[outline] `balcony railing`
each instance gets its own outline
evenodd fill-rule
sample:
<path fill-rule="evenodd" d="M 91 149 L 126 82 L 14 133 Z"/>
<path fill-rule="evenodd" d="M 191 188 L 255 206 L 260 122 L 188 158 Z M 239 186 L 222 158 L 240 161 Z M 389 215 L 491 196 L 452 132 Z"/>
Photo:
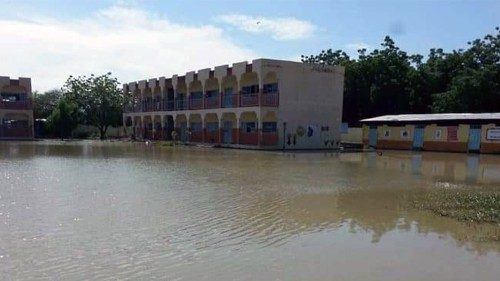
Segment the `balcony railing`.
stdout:
<path fill-rule="evenodd" d="M 157 100 L 153 101 L 151 100 L 140 102 L 134 105 L 125 105 L 123 109 L 125 113 L 138 112 L 169 111 L 182 110 L 193 110 L 208 109 L 245 107 L 256 106 L 279 107 L 279 96 L 278 92 L 273 92 L 271 93 L 234 94 L 221 94 L 221 96 L 201 97 L 192 97 L 188 99 L 178 99 L 174 100 L 170 99 Z M 0 108 L 4 108 L 4 104 L 8 103 L 11 109 L 12 107 L 22 109 L 24 108 L 31 109 L 31 103 L 23 102 L 0 102 Z"/>
<path fill-rule="evenodd" d="M 190 102 L 189 109 L 194 110 L 199 109 L 203 109 L 203 98 L 190 98 Z"/>
<path fill-rule="evenodd" d="M 31 101 L 27 100 L 25 101 L 0 101 L 0 108 L 3 109 L 8 109 L 27 110 L 32 109 L 32 105 Z"/>
<path fill-rule="evenodd" d="M 187 110 L 188 106 L 187 106 L 188 104 L 186 100 L 184 99 L 179 99 L 181 100 L 176 100 L 175 106 L 175 110 Z"/>
<path fill-rule="evenodd" d="M 272 93 L 263 93 L 261 96 L 261 106 L 278 107 L 279 103 L 278 104 L 279 98 L 278 100 L 279 95 L 278 92 L 274 92 Z"/>
<path fill-rule="evenodd" d="M 222 97 L 222 103 L 221 108 L 234 108 L 239 107 L 239 95 L 235 94 L 223 94 Z"/>
<path fill-rule="evenodd" d="M 240 106 L 243 107 L 254 106 L 258 106 L 259 104 L 259 97 L 258 93 L 255 93 L 251 94 L 241 94 L 240 97 Z"/>
<path fill-rule="evenodd" d="M 164 103 L 164 110 L 169 111 L 174 111 L 175 109 L 175 101 L 173 100 L 165 100 Z"/>
<path fill-rule="evenodd" d="M 220 106 L 220 100 L 219 96 L 215 96 L 211 97 L 206 97 L 205 100 L 205 107 L 206 109 L 210 109 L 219 108 Z"/>

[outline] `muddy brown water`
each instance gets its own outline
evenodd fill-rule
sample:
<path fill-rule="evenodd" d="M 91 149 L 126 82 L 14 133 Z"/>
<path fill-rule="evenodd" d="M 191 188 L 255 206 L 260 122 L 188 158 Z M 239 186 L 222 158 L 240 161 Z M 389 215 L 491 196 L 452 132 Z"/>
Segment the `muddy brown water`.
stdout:
<path fill-rule="evenodd" d="M 342 280 L 497 280 L 500 275 L 500 242 L 482 240 L 484 234 L 500 235 L 500 225 L 471 225 L 408 208 L 410 194 L 444 186 L 452 188 L 474 187 L 497 188 L 500 184 L 500 156 L 386 151 L 381 155 L 373 153 L 285 153 L 187 147 L 148 146 L 142 143 L 98 142 L 0 142 L 0 280 Z"/>

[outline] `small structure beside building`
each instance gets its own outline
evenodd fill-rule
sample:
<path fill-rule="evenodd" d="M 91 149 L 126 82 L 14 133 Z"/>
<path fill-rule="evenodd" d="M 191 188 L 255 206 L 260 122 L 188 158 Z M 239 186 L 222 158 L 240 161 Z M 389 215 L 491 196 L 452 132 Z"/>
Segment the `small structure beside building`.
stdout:
<path fill-rule="evenodd" d="M 32 139 L 34 135 L 33 116 L 31 85 L 31 79 L 29 78 L 10 79 L 10 77 L 0 76 L 0 139 Z"/>
<path fill-rule="evenodd" d="M 363 143 L 365 147 L 371 147 L 379 149 L 398 149 L 434 151 L 461 152 L 500 153 L 500 113 L 447 113 L 443 114 L 416 114 L 388 115 L 360 120 L 363 125 Z"/>
<path fill-rule="evenodd" d="M 130 97 L 131 103 L 124 105 L 123 121 L 127 135 L 142 139 L 171 139 L 173 135 L 182 142 L 218 144 L 223 146 L 274 149 L 325 149 L 338 148 L 340 141 L 340 128 L 342 112 L 344 77 L 344 68 L 340 66 L 325 66 L 278 60 L 258 59 L 251 62 L 242 62 L 189 72 L 184 75 L 174 75 L 170 78 L 162 77 L 125 84 L 123 88 L 124 94 Z"/>

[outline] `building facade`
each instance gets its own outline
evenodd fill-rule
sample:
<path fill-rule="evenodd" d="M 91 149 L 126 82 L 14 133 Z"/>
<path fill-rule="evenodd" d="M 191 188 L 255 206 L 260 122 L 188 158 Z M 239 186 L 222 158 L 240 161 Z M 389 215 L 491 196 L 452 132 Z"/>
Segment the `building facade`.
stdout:
<path fill-rule="evenodd" d="M 500 113 L 451 113 L 447 114 L 423 114 L 389 115 L 361 120 L 363 124 L 363 142 L 365 147 L 373 147 L 379 149 L 398 149 L 434 151 L 461 152 L 500 153 Z"/>
<path fill-rule="evenodd" d="M 32 99 L 31 86 L 31 79 L 29 78 L 10 79 L 10 77 L 0 76 L 0 139 L 32 139 L 34 135 Z"/>
<path fill-rule="evenodd" d="M 127 135 L 142 139 L 177 139 L 184 142 L 219 144 L 224 146 L 275 149 L 318 149 L 337 148 L 340 141 L 340 125 L 341 121 L 344 77 L 344 68 L 337 66 L 324 66 L 285 61 L 265 59 L 257 59 L 250 63 L 246 62 L 235 63 L 231 66 L 226 65 L 189 72 L 182 76 L 174 75 L 170 78 L 163 77 L 130 83 L 123 86 L 124 94 L 130 100 L 125 105 L 123 119 Z"/>

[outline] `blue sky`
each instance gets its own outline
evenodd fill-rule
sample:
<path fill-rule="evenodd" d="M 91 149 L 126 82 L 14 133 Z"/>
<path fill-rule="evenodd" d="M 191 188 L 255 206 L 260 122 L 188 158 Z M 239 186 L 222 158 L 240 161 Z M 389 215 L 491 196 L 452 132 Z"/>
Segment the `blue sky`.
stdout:
<path fill-rule="evenodd" d="M 7 1 L 0 1 L 0 75 L 32 77 L 34 89 L 44 90 L 60 87 L 69 74 L 103 73 L 111 70 L 123 82 L 173 74 L 238 61 L 261 57 L 298 60 L 301 54 L 314 54 L 326 48 L 343 49 L 354 55 L 357 47 L 377 48 L 385 35 L 390 35 L 401 48 L 411 53 L 427 54 L 430 47 L 441 47 L 448 50 L 467 47 L 466 42 L 493 32 L 495 27 L 500 25 L 500 1 L 255 1 Z"/>

